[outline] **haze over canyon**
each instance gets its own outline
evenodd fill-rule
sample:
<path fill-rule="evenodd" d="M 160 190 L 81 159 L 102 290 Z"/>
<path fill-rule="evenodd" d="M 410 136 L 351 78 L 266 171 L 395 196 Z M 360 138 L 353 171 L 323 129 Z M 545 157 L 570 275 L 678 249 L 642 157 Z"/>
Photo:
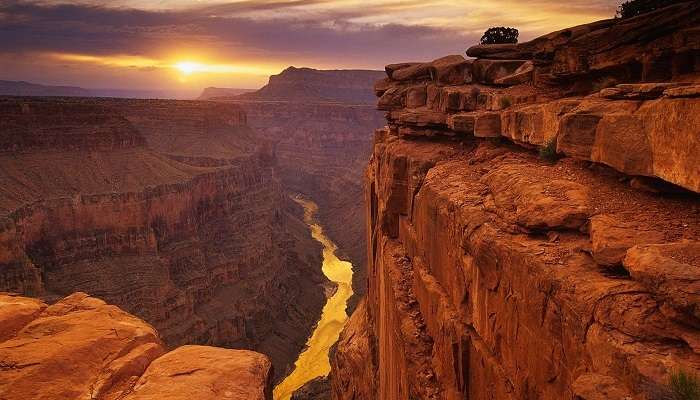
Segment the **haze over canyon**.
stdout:
<path fill-rule="evenodd" d="M 286 1 L 200 1 L 146 2 L 141 0 L 57 2 L 11 0 L 0 5 L 0 261 L 0 400 L 133 400 L 158 399 L 313 400 L 700 400 L 700 2 L 669 0 L 538 2 Z"/>

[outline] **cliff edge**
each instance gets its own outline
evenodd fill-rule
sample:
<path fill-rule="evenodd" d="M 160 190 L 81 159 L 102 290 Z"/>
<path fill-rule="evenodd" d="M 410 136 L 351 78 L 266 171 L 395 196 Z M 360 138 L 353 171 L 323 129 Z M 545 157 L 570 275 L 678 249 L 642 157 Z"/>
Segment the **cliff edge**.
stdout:
<path fill-rule="evenodd" d="M 700 4 L 687 2 L 631 19 L 602 21 L 557 32 L 519 45 L 476 46 L 466 52 L 477 59 L 449 56 L 427 63 L 403 63 L 386 66 L 387 77 L 375 85 L 379 109 L 386 111 L 387 126 L 375 132 L 373 152 L 366 174 L 368 281 L 366 307 L 358 307 L 339 340 L 333 363 L 332 390 L 334 399 L 665 399 L 672 395 L 668 377 L 681 371 L 694 376 L 700 372 L 700 136 L 700 71 Z"/>

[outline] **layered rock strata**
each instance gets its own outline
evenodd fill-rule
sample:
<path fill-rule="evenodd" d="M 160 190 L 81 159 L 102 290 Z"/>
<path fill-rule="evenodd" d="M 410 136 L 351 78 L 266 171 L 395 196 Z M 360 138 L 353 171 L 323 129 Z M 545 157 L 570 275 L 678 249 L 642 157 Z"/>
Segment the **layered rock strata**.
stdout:
<path fill-rule="evenodd" d="M 365 268 L 365 239 L 363 207 L 362 174 L 371 150 L 371 135 L 366 134 L 383 125 L 383 115 L 374 109 L 372 83 L 383 75 L 378 71 L 321 71 L 304 68 L 290 68 L 271 78 L 268 85 L 256 92 L 221 100 L 238 104 L 246 111 L 249 124 L 274 147 L 279 174 L 284 187 L 295 192 L 303 193 L 319 204 L 319 217 L 329 237 L 339 248 L 339 255 L 352 261 L 355 270 L 353 290 L 361 295 L 366 285 Z M 352 310 L 359 296 L 355 296 L 349 305 Z"/>
<path fill-rule="evenodd" d="M 368 283 L 366 307 L 358 308 L 340 338 L 333 362 L 332 389 L 333 399 L 659 399 L 669 397 L 668 376 L 681 370 L 694 375 L 700 371 L 700 320 L 697 313 L 700 276 L 700 190 L 698 179 L 700 97 L 696 96 L 700 75 L 700 43 L 696 39 L 698 3 L 687 3 L 634 19 L 604 21 L 551 34 L 520 45 L 479 46 L 468 51 L 475 61 L 452 55 L 429 63 L 406 63 L 387 66 L 387 78 L 377 83 L 378 107 L 387 112 L 387 127 L 375 133 L 374 150 L 366 175 Z M 360 371 L 358 365 L 370 366 L 371 372 Z M 665 64 L 673 66 L 660 75 Z"/>
<path fill-rule="evenodd" d="M 123 100 L 10 98 L 2 100 L 0 171 L 0 288 L 51 300 L 79 290 L 98 296 L 148 321 L 158 329 L 167 345 L 204 344 L 255 349 L 270 355 L 278 373 L 283 374 L 303 346 L 324 302 L 319 248 L 301 219 L 301 211 L 288 197 L 276 175 L 274 155 L 264 143 L 260 144 L 246 125 L 244 112 L 238 106 L 201 102 Z"/>
<path fill-rule="evenodd" d="M 75 293 L 49 306 L 39 300 L 0 293 L 0 398 L 9 400 L 40 399 L 53 400 L 87 398 L 99 400 L 126 399 L 208 399 L 267 400 L 271 398 L 272 365 L 267 357 L 256 352 L 201 346 L 182 346 L 168 353 L 153 326 L 115 307 L 84 293 Z"/>

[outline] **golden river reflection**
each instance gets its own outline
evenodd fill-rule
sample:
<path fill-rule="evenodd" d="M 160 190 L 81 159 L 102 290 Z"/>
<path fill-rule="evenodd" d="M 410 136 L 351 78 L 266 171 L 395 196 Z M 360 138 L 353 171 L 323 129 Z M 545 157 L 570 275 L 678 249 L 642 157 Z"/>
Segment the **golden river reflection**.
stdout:
<path fill-rule="evenodd" d="M 326 376 L 330 372 L 329 349 L 338 339 L 340 333 L 348 317 L 346 311 L 347 302 L 353 293 L 351 284 L 353 271 L 351 263 L 339 259 L 335 254 L 337 246 L 326 237 L 322 228 L 314 218 L 319 208 L 314 202 L 300 197 L 292 198 L 304 208 L 304 220 L 311 229 L 312 237 L 323 245 L 323 259 L 322 270 L 326 277 L 337 284 L 337 290 L 327 301 L 323 309 L 321 317 L 316 328 L 307 342 L 307 347 L 300 355 L 295 364 L 294 370 L 280 384 L 275 387 L 273 395 L 275 400 L 289 400 L 292 393 L 309 381 L 320 376 Z"/>

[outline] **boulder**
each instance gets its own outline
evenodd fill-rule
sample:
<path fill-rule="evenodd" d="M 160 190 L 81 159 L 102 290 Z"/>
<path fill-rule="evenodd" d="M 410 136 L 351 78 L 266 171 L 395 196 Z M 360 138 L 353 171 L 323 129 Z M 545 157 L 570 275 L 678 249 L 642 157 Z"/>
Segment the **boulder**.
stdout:
<path fill-rule="evenodd" d="M 142 375 L 124 400 L 152 400 L 161 399 L 184 400 L 207 399 L 257 400 L 271 400 L 271 386 L 272 382 L 271 363 L 266 356 L 252 351 L 227 349 L 205 346 L 196 346 L 187 345 L 178 348 L 153 361 Z"/>
<path fill-rule="evenodd" d="M 426 80 L 431 78 L 431 69 L 429 63 L 419 63 L 417 64 L 412 64 L 403 68 L 398 69 L 392 72 L 390 75 L 391 78 L 396 81 L 413 81 Z"/>
<path fill-rule="evenodd" d="M 532 58 L 532 53 L 526 49 L 522 45 L 509 43 L 507 44 L 495 44 L 475 45 L 466 50 L 466 54 L 470 57 L 485 59 L 501 60 L 524 59 L 528 59 Z"/>
<path fill-rule="evenodd" d="M 12 337 L 0 344 L 0 358 L 4 367 L 0 369 L 0 398 L 7 400 L 43 400 L 90 398 L 113 398 L 109 393 L 120 393 L 137 377 L 141 375 L 151 361 L 163 354 L 165 350 L 154 328 L 141 320 L 115 307 L 82 293 L 76 293 L 46 308 Z M 26 314 L 27 304 L 5 303 L 1 304 L 5 315 L 15 309 Z M 39 303 L 29 308 L 43 308 Z"/>
<path fill-rule="evenodd" d="M 385 66 L 385 70 L 389 79 L 394 79 L 393 76 L 394 72 L 399 71 L 397 70 L 403 69 L 421 64 L 422 63 L 414 62 L 407 62 L 403 63 L 399 63 L 391 64 Z"/>
<path fill-rule="evenodd" d="M 669 302 L 673 307 L 700 320 L 700 242 L 678 242 L 678 243 L 647 245 L 638 245 L 628 250 L 623 262 L 624 266 L 633 278 L 659 297 Z"/>
<path fill-rule="evenodd" d="M 525 60 L 499 60 L 479 59 L 474 61 L 472 67 L 473 79 L 478 82 L 489 84 L 494 84 L 499 80 L 510 76 L 516 73 L 521 66 L 529 61 Z"/>
<path fill-rule="evenodd" d="M 643 222 L 637 221 L 621 221 L 609 215 L 596 215 L 590 219 L 590 235 L 592 246 L 592 255 L 594 259 L 598 264 L 607 266 L 620 265 L 628 249 L 637 245 L 663 243 L 665 238 L 664 234 L 644 227 Z"/>
<path fill-rule="evenodd" d="M 471 82 L 472 77 L 471 70 L 472 60 L 466 60 L 460 55 L 451 55 L 434 60 L 430 64 L 431 74 L 435 82 L 442 85 L 459 85 Z"/>

